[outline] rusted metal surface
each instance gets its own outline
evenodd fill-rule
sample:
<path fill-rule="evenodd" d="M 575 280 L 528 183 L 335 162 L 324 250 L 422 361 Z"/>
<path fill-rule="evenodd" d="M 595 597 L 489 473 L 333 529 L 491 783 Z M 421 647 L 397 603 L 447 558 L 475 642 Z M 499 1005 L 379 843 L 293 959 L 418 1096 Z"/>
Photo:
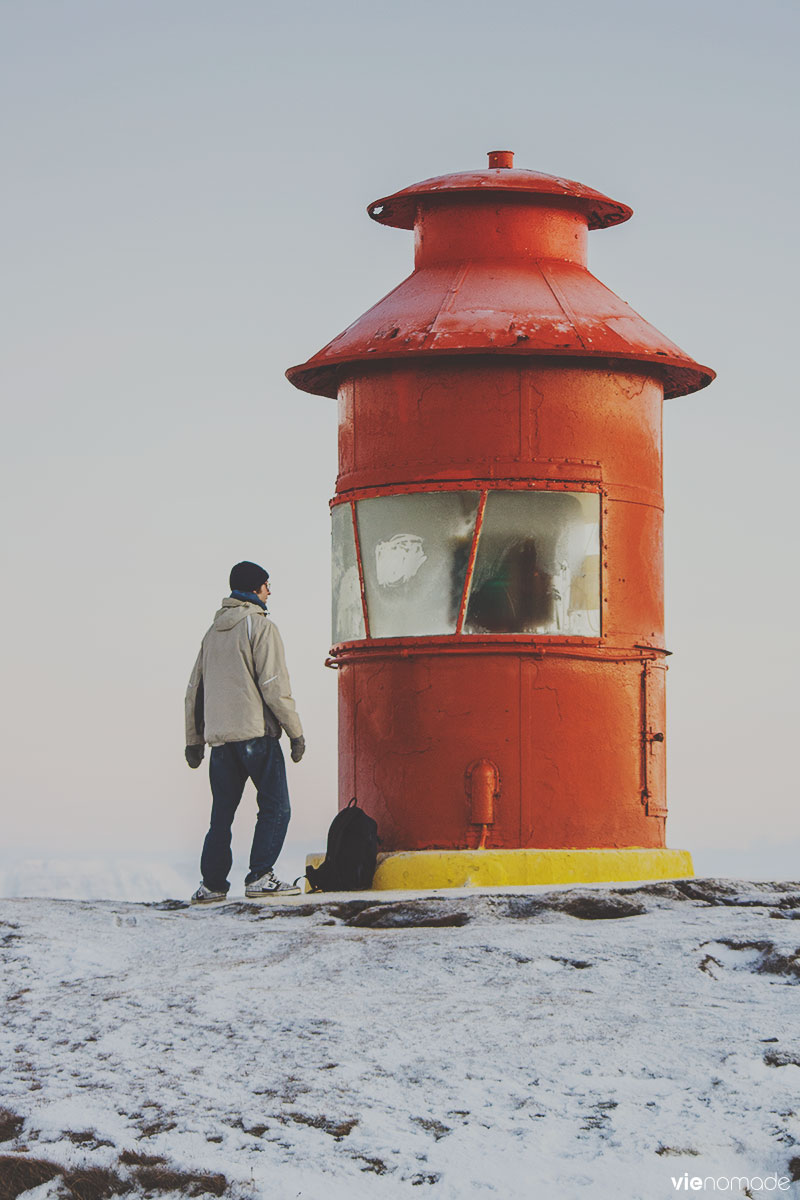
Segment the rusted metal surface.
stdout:
<path fill-rule="evenodd" d="M 698 389 L 714 378 L 608 291 L 585 268 L 586 232 L 630 217 L 630 210 L 581 185 L 510 167 L 510 151 L 497 151 L 489 170 L 430 180 L 369 206 L 376 221 L 415 229 L 416 270 L 409 279 L 312 359 L 286 373 L 298 387 L 339 398 L 339 472 L 333 506 L 350 505 L 354 540 L 349 598 L 363 609 L 365 636 L 355 635 L 333 647 L 330 662 L 338 667 L 340 706 L 340 804 L 355 794 L 378 821 L 383 850 L 468 849 L 479 847 L 662 847 L 666 818 L 663 571 L 662 398 Z M 496 496 L 562 496 L 551 503 L 597 511 L 595 553 L 568 585 L 570 606 L 581 588 L 596 597 L 596 626 L 571 635 L 569 625 L 516 631 L 474 623 L 470 601 Z M 411 573 L 436 570 L 435 540 L 419 537 L 404 516 L 381 543 L 370 542 L 358 514 L 388 498 L 403 512 L 431 511 L 444 501 L 469 517 L 438 546 L 459 545 L 445 581 L 452 594 L 450 632 L 381 637 L 385 615 L 370 626 L 370 587 L 390 599 L 405 585 L 402 570 L 379 580 L 375 556 L 392 545 Z M 543 575 L 526 549 L 516 568 Z M 498 776 L 483 768 L 475 801 L 475 770 L 489 762 Z M 473 770 L 465 804 L 465 771 Z"/>

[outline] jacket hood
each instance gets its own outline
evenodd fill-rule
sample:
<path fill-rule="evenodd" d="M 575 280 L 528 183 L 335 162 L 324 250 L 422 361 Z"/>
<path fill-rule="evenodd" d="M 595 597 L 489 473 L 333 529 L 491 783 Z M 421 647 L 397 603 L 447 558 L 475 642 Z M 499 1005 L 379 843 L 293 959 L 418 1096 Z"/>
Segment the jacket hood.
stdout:
<path fill-rule="evenodd" d="M 252 613 L 260 607 L 254 604 L 231 597 L 226 597 L 222 602 L 222 606 L 217 612 L 214 619 L 213 626 L 217 631 L 227 631 L 232 629 L 242 621 L 246 619 L 247 615 Z"/>

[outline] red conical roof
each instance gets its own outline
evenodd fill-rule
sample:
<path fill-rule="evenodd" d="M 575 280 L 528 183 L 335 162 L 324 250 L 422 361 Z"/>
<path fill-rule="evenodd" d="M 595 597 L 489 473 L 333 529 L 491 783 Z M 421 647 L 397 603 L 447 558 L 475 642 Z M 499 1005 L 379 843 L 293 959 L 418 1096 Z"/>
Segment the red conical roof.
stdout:
<path fill-rule="evenodd" d="M 439 355 L 489 354 L 647 364 L 663 380 L 665 398 L 687 394 L 710 384 L 716 373 L 697 363 L 600 282 L 580 262 L 536 256 L 496 260 L 484 257 L 423 265 L 304 364 L 285 372 L 294 385 L 311 393 L 336 397 L 341 370 L 362 363 Z M 628 219 L 633 210 L 577 183 L 530 171 L 511 169 L 511 152 L 492 152 L 489 158 L 499 164 L 487 170 L 442 176 L 416 184 L 370 205 L 368 211 L 375 221 L 407 229 L 424 220 L 426 208 L 457 193 L 487 196 L 487 222 L 492 220 L 492 195 L 502 191 L 511 202 L 515 193 L 539 208 L 577 212 L 585 216 L 590 229 L 606 227 Z"/>

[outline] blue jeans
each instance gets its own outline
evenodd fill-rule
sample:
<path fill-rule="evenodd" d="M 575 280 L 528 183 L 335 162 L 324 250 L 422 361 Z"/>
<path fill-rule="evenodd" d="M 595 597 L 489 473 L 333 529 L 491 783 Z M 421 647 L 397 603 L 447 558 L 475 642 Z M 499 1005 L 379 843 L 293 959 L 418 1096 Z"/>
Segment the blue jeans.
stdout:
<path fill-rule="evenodd" d="M 210 826 L 204 842 L 201 860 L 202 881 L 210 890 L 227 892 L 230 885 L 227 877 L 232 866 L 231 836 L 233 819 L 249 777 L 257 788 L 258 813 L 250 856 L 250 867 L 245 883 L 250 883 L 271 870 L 281 851 L 290 819 L 290 805 L 283 753 L 277 739 L 265 736 L 240 742 L 230 742 L 211 749 L 209 774 L 213 799 Z"/>

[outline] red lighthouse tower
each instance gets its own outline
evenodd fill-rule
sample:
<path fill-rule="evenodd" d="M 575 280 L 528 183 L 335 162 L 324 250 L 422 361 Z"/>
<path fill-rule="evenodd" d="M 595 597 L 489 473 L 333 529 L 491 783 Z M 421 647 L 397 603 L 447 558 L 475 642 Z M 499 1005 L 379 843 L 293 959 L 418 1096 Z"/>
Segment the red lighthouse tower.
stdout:
<path fill-rule="evenodd" d="M 339 470 L 333 514 L 333 660 L 339 671 L 339 806 L 354 795 L 378 821 L 384 854 L 374 886 L 389 887 L 652 878 L 691 874 L 689 854 L 666 849 L 663 567 L 662 400 L 704 388 L 715 374 L 688 357 L 587 271 L 587 232 L 626 221 L 632 210 L 579 183 L 513 167 L 513 154 L 491 152 L 488 169 L 429 179 L 369 205 L 368 214 L 379 223 L 415 230 L 415 269 L 409 277 L 306 363 L 286 373 L 298 388 L 339 399 Z"/>

